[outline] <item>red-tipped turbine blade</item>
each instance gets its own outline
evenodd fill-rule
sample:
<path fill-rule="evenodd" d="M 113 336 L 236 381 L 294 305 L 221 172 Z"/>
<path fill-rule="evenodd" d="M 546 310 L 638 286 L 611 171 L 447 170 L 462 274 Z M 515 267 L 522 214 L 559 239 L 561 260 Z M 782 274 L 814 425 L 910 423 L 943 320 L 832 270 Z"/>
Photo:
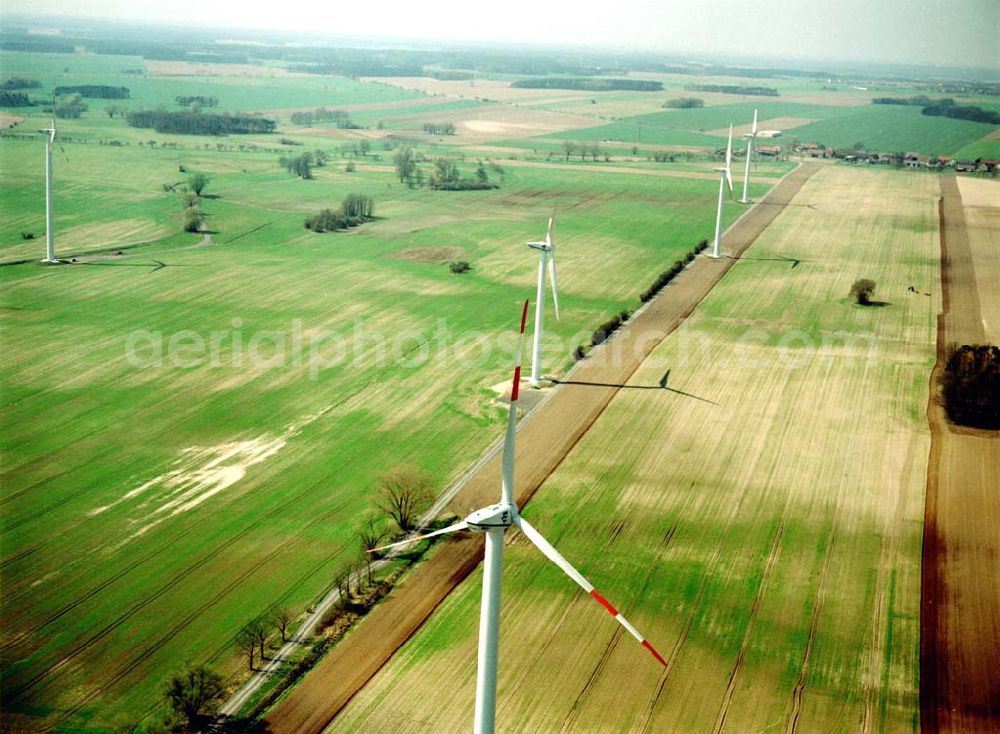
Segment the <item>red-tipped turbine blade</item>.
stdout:
<path fill-rule="evenodd" d="M 463 521 L 429 533 L 407 538 L 401 541 L 368 550 L 367 553 L 373 553 L 414 543 L 421 540 L 457 531 L 464 530 L 468 528 L 467 522 Z"/>
<path fill-rule="evenodd" d="M 517 516 L 515 522 L 528 539 L 550 560 L 558 566 L 574 581 L 610 614 L 664 666 L 668 663 L 628 620 L 609 602 L 532 526 L 523 517 Z"/>
<path fill-rule="evenodd" d="M 521 367 L 523 346 L 523 340 L 525 329 L 529 303 L 527 298 L 523 305 L 516 356 L 515 369 L 513 379 L 511 394 L 511 403 L 517 402 L 518 398 Z"/>

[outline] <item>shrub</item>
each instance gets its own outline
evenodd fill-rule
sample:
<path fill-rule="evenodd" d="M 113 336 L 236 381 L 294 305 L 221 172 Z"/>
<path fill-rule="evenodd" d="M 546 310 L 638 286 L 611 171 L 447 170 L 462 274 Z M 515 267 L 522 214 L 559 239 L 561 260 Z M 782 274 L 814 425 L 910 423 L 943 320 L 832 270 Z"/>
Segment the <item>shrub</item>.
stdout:
<path fill-rule="evenodd" d="M 197 206 L 187 208 L 184 212 L 184 231 L 191 233 L 196 233 L 200 231 L 203 223 L 203 214 Z"/>
<path fill-rule="evenodd" d="M 943 378 L 943 395 L 948 419 L 957 424 L 986 429 L 1000 429 L 1000 347 L 993 345 L 964 345 L 951 351 L 946 362 Z"/>
<path fill-rule="evenodd" d="M 465 273 L 471 270 L 471 266 L 467 261 L 461 260 L 451 261 L 449 267 L 451 272 L 455 274 L 460 274 Z"/>
<path fill-rule="evenodd" d="M 852 285 L 850 292 L 850 297 L 859 305 L 866 306 L 872 304 L 871 297 L 875 290 L 876 286 L 875 282 L 866 278 L 856 280 Z"/>

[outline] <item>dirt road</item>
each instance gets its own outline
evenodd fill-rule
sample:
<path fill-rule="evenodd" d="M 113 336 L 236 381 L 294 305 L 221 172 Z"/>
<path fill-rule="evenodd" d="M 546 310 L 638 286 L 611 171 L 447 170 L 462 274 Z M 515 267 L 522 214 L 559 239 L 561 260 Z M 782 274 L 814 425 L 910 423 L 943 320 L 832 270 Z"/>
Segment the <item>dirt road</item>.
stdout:
<path fill-rule="evenodd" d="M 573 373 L 574 384 L 563 385 L 539 407 L 519 433 L 516 483 L 518 505 L 523 507 L 595 421 L 618 391 L 652 350 L 679 325 L 732 266 L 736 260 L 700 257 L 607 343 L 597 348 Z M 267 721 L 273 734 L 310 734 L 320 732 L 375 673 L 412 636 L 447 595 L 477 566 L 482 557 L 483 539 L 475 536 L 449 540 L 411 575 L 318 665 L 314 671 L 269 713 Z M 737 258 L 782 211 L 820 164 L 804 164 L 785 177 L 762 202 L 733 224 L 724 238 L 723 251 Z M 498 455 L 472 477 L 452 507 L 459 515 L 496 500 L 500 483 L 500 461 Z M 637 292 L 647 284 L 636 283 Z"/>
<path fill-rule="evenodd" d="M 961 195 L 954 175 L 941 178 L 941 230 L 943 309 L 938 318 L 937 364 L 932 375 L 928 415 L 932 436 L 925 509 L 921 598 L 921 729 L 926 733 L 947 732 L 984 733 L 1000 731 L 1000 533 L 997 529 L 1000 512 L 1000 433 L 959 428 L 948 423 L 941 403 L 939 382 L 947 345 L 984 342 L 982 313 Z"/>

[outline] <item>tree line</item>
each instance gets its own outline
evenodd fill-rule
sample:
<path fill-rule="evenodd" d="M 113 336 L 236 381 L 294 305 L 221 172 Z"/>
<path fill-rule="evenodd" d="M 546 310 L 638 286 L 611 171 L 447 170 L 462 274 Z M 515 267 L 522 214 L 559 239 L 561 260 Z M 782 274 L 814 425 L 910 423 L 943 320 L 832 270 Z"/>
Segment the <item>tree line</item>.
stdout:
<path fill-rule="evenodd" d="M 649 80 L 602 78 L 547 77 L 543 78 L 517 80 L 510 86 L 518 88 L 555 89 L 569 89 L 589 91 L 618 91 L 651 92 L 663 91 L 663 87 L 661 82 Z"/>
<path fill-rule="evenodd" d="M 190 111 L 139 110 L 126 113 L 126 121 L 130 126 L 140 128 L 151 128 L 161 133 L 172 133 L 198 135 L 257 134 L 274 132 L 276 125 L 275 121 L 266 118 L 243 115 L 198 113 Z"/>
<path fill-rule="evenodd" d="M 482 190 L 499 188 L 499 184 L 490 180 L 487 164 L 479 160 L 473 177 L 463 177 L 455 160 L 441 157 L 432 161 L 433 167 L 428 175 L 418 163 L 428 160 L 417 154 L 408 144 L 396 149 L 393 159 L 397 174 L 401 182 L 412 188 L 426 187 L 437 190 L 457 191 L 462 190 Z M 504 172 L 502 167 L 491 161 L 488 168 L 502 176 Z"/>
<path fill-rule="evenodd" d="M 123 86 L 95 85 L 78 85 L 76 86 L 61 86 L 55 87 L 54 92 L 55 96 L 71 95 L 76 94 L 86 98 L 109 99 L 130 99 L 130 89 Z"/>
<path fill-rule="evenodd" d="M 768 96 L 777 97 L 779 94 L 778 89 L 759 86 L 727 85 L 707 84 L 692 84 L 684 86 L 686 90 L 694 91 L 756 96 Z"/>

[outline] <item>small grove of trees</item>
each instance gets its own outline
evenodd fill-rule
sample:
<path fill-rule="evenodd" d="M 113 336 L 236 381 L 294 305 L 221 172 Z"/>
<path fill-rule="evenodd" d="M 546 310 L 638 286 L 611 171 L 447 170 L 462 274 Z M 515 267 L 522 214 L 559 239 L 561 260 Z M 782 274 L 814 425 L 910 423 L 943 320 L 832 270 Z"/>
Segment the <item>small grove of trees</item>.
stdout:
<path fill-rule="evenodd" d="M 176 96 L 175 100 L 178 105 L 186 107 L 191 107 L 196 105 L 200 108 L 215 108 L 218 104 L 218 98 L 214 96 L 196 95 L 188 96 Z"/>
<path fill-rule="evenodd" d="M 479 160 L 473 177 L 463 177 L 456 160 L 445 158 L 438 158 L 433 161 L 433 168 L 429 176 L 425 176 L 423 170 L 418 164 L 418 158 L 412 147 L 403 144 L 394 152 L 393 161 L 401 182 L 412 188 L 427 186 L 435 190 L 482 190 L 499 188 L 499 184 L 489 180 L 489 169 L 503 176 L 503 168 L 491 161 L 489 168 L 484 161 Z M 426 160 L 421 157 L 420 161 Z"/>
<path fill-rule="evenodd" d="M 704 100 L 699 98 L 689 97 L 670 98 L 661 106 L 665 108 L 676 108 L 680 109 L 695 108 L 699 108 L 704 106 Z"/>
<path fill-rule="evenodd" d="M 19 107 L 32 106 L 35 104 L 31 99 L 27 93 L 20 91 L 13 91 L 5 89 L 0 91 L 0 107 Z"/>
<path fill-rule="evenodd" d="M 857 305 L 867 306 L 872 304 L 872 296 L 876 288 L 875 282 L 871 279 L 864 278 L 856 280 L 852 285 L 849 294 Z"/>
<path fill-rule="evenodd" d="M 104 111 L 108 116 L 109 118 L 120 117 L 124 118 L 127 113 L 128 113 L 129 109 L 126 105 L 114 104 L 109 104 L 104 107 Z"/>
<path fill-rule="evenodd" d="M 327 208 L 306 219 L 304 225 L 308 229 L 317 233 L 345 229 L 357 226 L 374 218 L 374 198 L 359 194 L 349 194 L 343 201 L 339 209 L 335 210 Z"/>
<path fill-rule="evenodd" d="M 314 156 L 310 153 L 304 153 L 297 156 L 283 156 L 279 158 L 278 163 L 281 167 L 303 179 L 307 180 L 312 178 L 312 168 L 314 164 Z"/>
<path fill-rule="evenodd" d="M 444 123 L 424 123 L 423 128 L 424 132 L 434 135 L 455 135 L 456 131 L 455 125 L 449 121 Z"/>
<path fill-rule="evenodd" d="M 949 419 L 956 424 L 991 430 L 1000 429 L 1000 347 L 993 345 L 965 345 L 952 349 L 946 360 L 942 386 L 945 408 Z"/>
<path fill-rule="evenodd" d="M 56 117 L 66 119 L 79 119 L 88 108 L 79 94 L 71 94 L 56 97 L 55 102 L 54 113 Z"/>
<path fill-rule="evenodd" d="M 11 77 L 0 83 L 0 90 L 15 90 L 41 88 L 42 86 L 41 81 L 17 77 Z"/>
<path fill-rule="evenodd" d="M 415 528 L 419 513 L 424 509 L 431 496 L 429 479 L 423 471 L 413 465 L 401 465 L 383 473 L 376 479 L 376 487 L 379 498 L 379 506 L 395 523 L 401 531 L 407 532 Z"/>
<path fill-rule="evenodd" d="M 225 687 L 222 676 L 207 666 L 188 664 L 182 672 L 173 675 L 165 687 L 164 697 L 174 714 L 181 718 L 185 731 L 197 731 L 204 727 L 215 712 L 215 707 L 224 699 Z"/>
<path fill-rule="evenodd" d="M 188 179 L 187 186 L 188 190 L 183 199 L 183 223 L 184 231 L 191 233 L 197 233 L 201 231 L 204 221 L 204 215 L 200 208 L 200 196 L 209 183 L 209 179 L 204 173 L 194 173 Z"/>
<path fill-rule="evenodd" d="M 343 110 L 328 110 L 325 108 L 319 108 L 311 111 L 303 111 L 295 112 L 290 115 L 290 120 L 293 124 L 307 126 L 314 124 L 316 122 L 333 122 L 338 129 L 360 129 L 362 126 L 355 123 L 349 118 L 349 113 Z"/>

